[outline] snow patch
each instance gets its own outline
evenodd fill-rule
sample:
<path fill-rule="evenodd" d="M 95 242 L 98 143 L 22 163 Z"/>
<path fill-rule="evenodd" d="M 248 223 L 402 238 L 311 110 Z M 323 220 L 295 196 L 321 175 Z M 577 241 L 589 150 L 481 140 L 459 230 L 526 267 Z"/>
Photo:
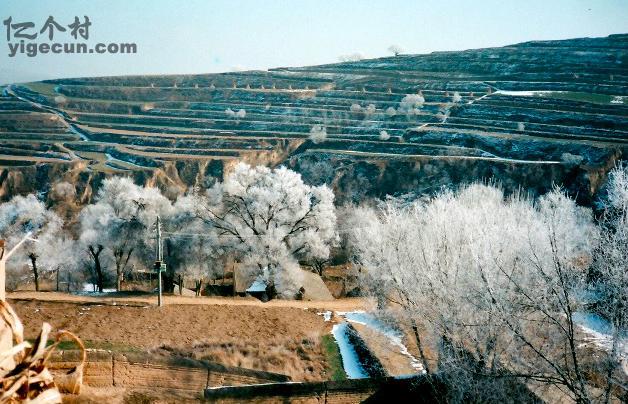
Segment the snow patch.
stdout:
<path fill-rule="evenodd" d="M 605 350 L 610 352 L 612 348 L 613 338 L 613 327 L 609 322 L 597 314 L 581 312 L 575 312 L 573 315 L 573 320 L 583 331 L 586 335 L 585 340 L 592 343 Z M 620 336 L 618 343 L 618 354 L 624 361 L 628 361 L 628 336 Z"/>
<path fill-rule="evenodd" d="M 325 322 L 327 322 L 331 321 L 332 313 L 331 311 L 326 311 L 322 312 L 317 312 L 317 315 L 322 315 L 324 319 Z"/>
<path fill-rule="evenodd" d="M 367 378 L 368 375 L 362 365 L 355 350 L 348 337 L 348 325 L 345 321 L 344 323 L 336 324 L 332 327 L 332 334 L 339 348 L 343 364 L 343 367 L 348 378 L 353 379 Z"/>
<path fill-rule="evenodd" d="M 84 295 L 101 295 L 107 293 L 112 293 L 116 292 L 116 288 L 104 288 L 102 293 L 98 292 L 97 293 L 96 287 L 97 286 L 91 283 L 83 283 L 83 287 L 81 291 L 77 292 L 77 294 Z"/>
<path fill-rule="evenodd" d="M 108 162 L 118 162 L 123 163 L 136 167 L 140 168 L 144 168 L 143 166 L 127 161 L 118 159 L 114 157 L 110 154 L 109 153 L 105 153 L 105 155 L 107 159 Z"/>
<path fill-rule="evenodd" d="M 550 91 L 546 90 L 526 91 L 516 91 L 502 90 L 498 90 L 493 93 L 496 94 L 512 96 L 521 96 L 525 97 L 540 96 L 551 94 L 555 94 L 564 93 L 564 91 Z"/>

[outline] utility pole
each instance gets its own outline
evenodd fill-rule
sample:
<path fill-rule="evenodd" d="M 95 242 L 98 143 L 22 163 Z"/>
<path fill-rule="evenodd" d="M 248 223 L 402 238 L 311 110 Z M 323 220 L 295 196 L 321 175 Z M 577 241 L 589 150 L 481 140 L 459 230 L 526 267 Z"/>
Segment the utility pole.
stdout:
<path fill-rule="evenodd" d="M 161 217 L 157 216 L 156 227 L 156 260 L 153 268 L 157 271 L 158 283 L 158 305 L 160 308 L 163 304 L 162 299 L 162 274 L 166 269 L 166 265 L 163 261 L 162 240 L 161 227 L 161 223 L 160 218 Z"/>

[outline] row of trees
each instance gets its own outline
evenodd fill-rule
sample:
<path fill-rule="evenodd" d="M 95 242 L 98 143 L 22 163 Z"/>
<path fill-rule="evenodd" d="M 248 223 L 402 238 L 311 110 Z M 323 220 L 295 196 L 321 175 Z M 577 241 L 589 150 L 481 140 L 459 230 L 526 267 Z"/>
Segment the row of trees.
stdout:
<path fill-rule="evenodd" d="M 520 193 L 506 196 L 498 187 L 479 184 L 465 186 L 456 191 L 445 190 L 432 197 L 411 200 L 390 198 L 376 206 L 343 207 L 341 217 L 345 247 L 361 267 L 366 292 L 376 296 L 382 308 L 395 308 L 394 315 L 412 325 L 425 370 L 453 377 L 451 393 L 460 401 L 475 382 L 516 378 L 530 385 L 566 393 L 577 402 L 610 401 L 620 383 L 618 365 L 627 359 L 626 348 L 628 305 L 628 168 L 613 169 L 595 217 L 591 209 L 579 206 L 558 188 L 536 200 Z M 183 278 L 216 278 L 222 274 L 226 258 L 239 260 L 242 270 L 263 279 L 271 296 L 295 297 L 302 285 L 300 263 L 308 262 L 319 270 L 339 241 L 334 195 L 328 187 L 305 185 L 299 174 L 285 168 L 252 167 L 241 163 L 222 181 L 205 192 L 194 191 L 171 202 L 157 188 L 137 186 L 129 178 L 115 177 L 105 180 L 93 203 L 82 208 L 75 225 L 64 225 L 63 220 L 33 195 L 16 197 L 0 206 L 0 233 L 11 245 L 31 230 L 40 242 L 26 245 L 8 267 L 16 283 L 26 279 L 20 268 L 29 268 L 37 288 L 41 271 L 62 270 L 77 273 L 88 268 L 101 292 L 107 279 L 114 279 L 118 290 L 125 275 L 136 269 L 150 269 L 155 255 L 154 225 L 159 215 L 165 229 L 166 258 L 172 271 Z M 594 311 L 609 321 L 612 333 L 608 349 L 593 353 L 584 346 L 576 319 Z M 73 187 L 63 182 L 52 189 L 56 200 L 73 197 Z"/>
<path fill-rule="evenodd" d="M 396 313 L 412 324 L 426 372 L 432 372 L 436 369 L 452 376 L 452 400 L 459 401 L 480 380 L 497 381 L 515 377 L 529 385 L 566 393 L 577 402 L 610 401 L 614 388 L 622 384 L 618 365 L 627 359 L 626 346 L 628 310 L 628 240 L 627 235 L 628 203 L 628 170 L 617 168 L 611 172 L 600 219 L 595 221 L 591 210 L 580 206 L 558 189 L 534 200 L 521 194 L 507 196 L 497 187 L 478 184 L 466 186 L 456 192 L 444 191 L 435 197 L 408 202 L 390 199 L 378 207 L 357 207 L 351 218 L 350 242 L 357 262 L 368 271 L 367 285 L 383 306 L 401 308 Z M 606 351 L 593 353 L 582 345 L 582 334 L 574 319 L 594 311 L 609 320 L 612 330 L 612 344 Z M 437 359 L 426 354 L 426 346 L 437 347 Z"/>
<path fill-rule="evenodd" d="M 93 203 L 84 207 L 78 216 L 78 224 L 64 227 L 62 219 L 33 195 L 25 197 L 18 196 L 0 206 L 0 232 L 10 245 L 28 231 L 33 231 L 39 242 L 31 244 L 9 263 L 13 284 L 24 282 L 29 275 L 19 270 L 28 267 L 39 289 L 39 272 L 59 270 L 77 273 L 86 270 L 101 292 L 107 280 L 114 278 L 118 291 L 126 274 L 138 269 L 150 269 L 155 257 L 155 225 L 158 215 L 164 225 L 166 260 L 177 277 L 197 280 L 216 277 L 223 273 L 226 257 L 240 261 L 242 270 L 263 277 L 271 295 L 293 297 L 302 286 L 299 261 L 328 259 L 331 247 L 337 242 L 335 209 L 331 190 L 325 186 L 313 187 L 305 185 L 298 174 L 285 168 L 272 169 L 239 164 L 223 183 L 218 183 L 206 192 L 192 192 L 172 202 L 156 188 L 139 186 L 127 177 L 112 177 L 104 181 Z"/>

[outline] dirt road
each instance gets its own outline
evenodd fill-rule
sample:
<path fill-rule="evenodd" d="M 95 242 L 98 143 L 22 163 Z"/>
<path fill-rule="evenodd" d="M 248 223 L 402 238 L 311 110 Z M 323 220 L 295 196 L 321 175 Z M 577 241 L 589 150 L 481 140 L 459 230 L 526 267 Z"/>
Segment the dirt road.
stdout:
<path fill-rule="evenodd" d="M 340 311 L 367 310 L 373 307 L 373 302 L 363 298 L 348 298 L 325 301 L 272 300 L 265 303 L 251 297 L 191 297 L 175 295 L 171 296 L 164 296 L 164 305 L 216 305 L 239 306 L 252 306 L 270 308 L 275 307 L 280 308 L 285 307 L 292 308 Z M 53 302 L 68 302 L 94 304 L 96 303 L 111 304 L 157 305 L 157 296 L 141 296 L 106 294 L 101 296 L 75 295 L 57 292 L 46 292 L 20 291 L 8 293 L 6 298 L 17 300 L 33 300 Z"/>

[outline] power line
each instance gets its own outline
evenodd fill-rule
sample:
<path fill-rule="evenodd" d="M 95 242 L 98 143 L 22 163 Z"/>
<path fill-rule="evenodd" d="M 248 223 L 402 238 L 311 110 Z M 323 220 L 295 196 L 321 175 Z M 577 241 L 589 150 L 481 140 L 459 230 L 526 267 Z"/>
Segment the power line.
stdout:
<path fill-rule="evenodd" d="M 266 233 L 258 235 L 243 235 L 239 236 L 231 234 L 225 234 L 215 235 L 200 233 L 190 233 L 172 232 L 162 231 L 162 234 L 166 234 L 175 236 L 190 237 L 194 237 L 217 238 L 225 237 L 242 238 L 258 238 L 262 236 L 269 235 L 269 233 Z M 352 231 L 357 228 L 353 228 L 351 229 L 341 229 L 337 230 L 337 233 L 348 233 Z"/>

